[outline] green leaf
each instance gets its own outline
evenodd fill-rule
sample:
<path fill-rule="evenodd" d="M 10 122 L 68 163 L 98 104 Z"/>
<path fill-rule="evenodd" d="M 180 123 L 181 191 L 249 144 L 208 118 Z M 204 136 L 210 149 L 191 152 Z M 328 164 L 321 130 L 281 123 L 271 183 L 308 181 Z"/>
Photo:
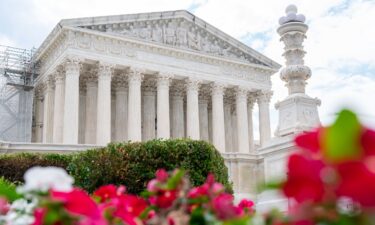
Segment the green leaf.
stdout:
<path fill-rule="evenodd" d="M 245 216 L 247 217 L 237 218 L 239 219 L 234 219 L 227 221 L 224 222 L 223 225 L 249 225 L 251 224 L 251 220 L 250 217 L 249 217 Z"/>
<path fill-rule="evenodd" d="M 327 128 L 325 132 L 326 132 L 325 137 L 323 140 L 324 152 L 327 159 L 333 162 L 336 162 L 349 159 L 353 159 L 358 158 L 361 154 L 361 150 L 359 140 L 361 129 L 361 125 L 356 115 L 352 112 L 348 110 L 344 110 L 339 113 L 338 117 L 335 122 L 332 126 Z"/>
<path fill-rule="evenodd" d="M 184 175 L 185 175 L 185 171 L 180 169 L 180 170 L 177 171 L 172 177 L 168 179 L 167 184 L 167 189 L 172 190 L 174 190 L 181 181 Z"/>
<path fill-rule="evenodd" d="M 22 196 L 17 193 L 15 185 L 12 184 L 5 180 L 6 179 L 1 178 L 0 181 L 0 196 L 2 196 L 8 199 L 8 201 L 12 202 L 22 197 Z"/>

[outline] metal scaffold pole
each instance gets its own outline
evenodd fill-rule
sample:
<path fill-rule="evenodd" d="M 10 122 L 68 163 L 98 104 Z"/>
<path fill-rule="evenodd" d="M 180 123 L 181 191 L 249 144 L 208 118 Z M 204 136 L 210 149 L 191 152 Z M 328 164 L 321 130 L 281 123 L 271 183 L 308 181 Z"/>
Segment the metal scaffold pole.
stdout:
<path fill-rule="evenodd" d="M 38 74 L 38 65 L 34 60 L 34 50 L 29 50 L 6 46 L 0 45 L 0 141 L 30 142 L 31 140 L 32 129 L 33 93 L 34 81 Z"/>

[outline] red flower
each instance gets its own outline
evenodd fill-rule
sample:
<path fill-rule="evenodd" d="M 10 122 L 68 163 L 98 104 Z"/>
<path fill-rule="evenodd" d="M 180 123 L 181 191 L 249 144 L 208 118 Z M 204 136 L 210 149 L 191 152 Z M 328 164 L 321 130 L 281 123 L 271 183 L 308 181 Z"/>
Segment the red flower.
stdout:
<path fill-rule="evenodd" d="M 324 193 L 324 184 L 321 177 L 321 173 L 324 166 L 323 162 L 319 160 L 314 160 L 298 154 L 294 154 L 289 157 L 288 165 L 288 169 L 287 180 L 283 186 L 283 190 L 284 194 L 288 197 L 293 197 L 297 202 L 301 202 L 309 200 L 318 201 L 322 200 Z"/>
<path fill-rule="evenodd" d="M 306 132 L 301 134 L 295 138 L 295 142 L 297 146 L 305 150 L 307 150 L 311 152 L 312 153 L 318 153 L 321 151 L 320 140 L 321 133 L 323 132 L 323 128 L 320 128 L 320 129 L 310 132 Z"/>
<path fill-rule="evenodd" d="M 245 214 L 252 214 L 254 211 L 254 202 L 250 200 L 244 199 L 242 199 L 238 206 L 238 207 L 241 211 L 242 212 Z"/>
<path fill-rule="evenodd" d="M 73 215 L 83 216 L 83 222 L 86 224 L 94 225 L 99 225 L 106 224 L 97 205 L 90 197 L 87 193 L 77 188 L 76 188 L 69 192 L 65 192 L 51 191 L 51 196 L 52 200 L 59 201 L 63 203 L 63 207 L 70 213 L 75 214 Z"/>
<path fill-rule="evenodd" d="M 373 171 L 374 161 L 370 159 L 371 165 L 369 162 L 368 166 L 366 162 L 349 162 L 343 163 L 337 166 L 337 170 L 340 175 L 341 179 L 338 185 L 337 191 L 337 195 L 349 197 L 363 206 L 368 207 L 375 207 L 375 171 Z"/>
<path fill-rule="evenodd" d="M 189 192 L 188 194 L 188 198 L 192 199 L 204 197 L 209 195 L 208 194 L 209 188 L 207 184 L 204 184 L 204 185 L 197 187 L 192 188 Z"/>
<path fill-rule="evenodd" d="M 34 221 L 32 225 L 43 225 L 45 215 L 47 211 L 45 208 L 36 208 L 34 211 Z"/>
<path fill-rule="evenodd" d="M 156 172 L 156 179 L 161 182 L 165 182 L 168 178 L 169 176 L 166 170 L 162 169 L 158 169 Z"/>
<path fill-rule="evenodd" d="M 177 197 L 177 191 L 175 190 L 160 190 L 157 195 L 153 196 L 149 198 L 151 204 L 152 204 L 160 208 L 168 208 L 172 206 Z"/>
<path fill-rule="evenodd" d="M 100 188 L 95 191 L 93 195 L 98 197 L 100 198 L 100 202 L 104 202 L 108 200 L 116 197 L 119 196 L 125 192 L 125 188 L 124 186 L 120 186 L 118 189 L 115 185 L 110 184 L 110 185 L 101 186 Z"/>
<path fill-rule="evenodd" d="M 10 207 L 10 205 L 8 201 L 6 201 L 8 200 L 2 197 L 0 197 L 0 215 L 4 215 L 9 211 Z"/>
<path fill-rule="evenodd" d="M 225 193 L 223 193 L 213 199 L 212 202 L 212 207 L 215 213 L 218 218 L 224 220 L 231 219 L 235 218 L 241 214 L 241 213 L 240 209 L 234 206 L 233 201 L 234 199 L 232 195 Z"/>
<path fill-rule="evenodd" d="M 368 129 L 364 129 L 364 131 L 361 136 L 361 145 L 363 149 L 365 157 L 366 156 L 374 156 L 375 154 L 375 131 L 373 130 Z"/>

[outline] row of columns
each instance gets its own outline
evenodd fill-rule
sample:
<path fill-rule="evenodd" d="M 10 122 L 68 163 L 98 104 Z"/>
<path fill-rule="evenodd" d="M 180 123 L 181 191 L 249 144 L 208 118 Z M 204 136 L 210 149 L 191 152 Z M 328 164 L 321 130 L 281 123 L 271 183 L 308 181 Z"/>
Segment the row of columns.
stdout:
<path fill-rule="evenodd" d="M 235 114 L 230 105 L 224 103 L 224 98 L 226 86 L 220 83 L 214 83 L 210 85 L 210 97 L 199 95 L 202 82 L 196 79 L 189 79 L 185 80 L 186 108 L 184 102 L 184 94 L 180 88 L 176 89 L 171 83 L 173 76 L 169 74 L 158 74 L 156 81 L 156 97 L 153 90 L 148 90 L 147 85 L 144 89 L 143 102 L 141 93 L 143 76 L 142 70 L 133 69 L 126 75 L 114 80 L 115 106 L 114 140 L 119 141 L 129 140 L 136 141 L 142 141 L 142 119 L 143 121 L 143 138 L 147 140 L 155 138 L 174 138 L 187 137 L 194 139 L 212 140 L 212 142 L 219 151 L 232 150 L 246 153 L 254 149 L 252 114 L 254 98 L 249 98 L 249 90 L 241 87 L 235 87 Z M 75 144 L 79 143 L 79 130 L 84 131 L 84 143 L 91 144 L 105 145 L 111 141 L 111 85 L 113 77 L 113 66 L 108 64 L 101 64 L 85 78 L 86 94 L 84 102 L 84 123 L 79 122 L 80 104 L 83 108 L 83 102 L 80 103 L 80 73 L 81 63 L 75 59 L 68 59 L 64 66 L 64 70 L 58 70 L 54 76 L 55 82 L 49 76 L 45 83 L 43 115 L 43 142 L 50 143 L 56 143 Z M 269 108 L 270 93 L 257 93 L 257 100 L 259 105 L 260 129 L 260 140 L 262 145 L 270 139 Z M 209 97 L 211 98 L 212 110 L 208 111 Z M 170 91 L 174 92 L 170 99 Z M 84 130 L 80 126 L 84 125 Z"/>

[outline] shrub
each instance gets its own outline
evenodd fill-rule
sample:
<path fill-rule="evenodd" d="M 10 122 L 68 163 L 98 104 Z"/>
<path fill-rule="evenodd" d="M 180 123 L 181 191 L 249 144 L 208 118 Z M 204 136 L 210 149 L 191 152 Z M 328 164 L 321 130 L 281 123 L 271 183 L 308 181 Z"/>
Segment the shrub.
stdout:
<path fill-rule="evenodd" d="M 12 182 L 23 182 L 23 175 L 28 168 L 35 166 L 55 166 L 64 168 L 74 177 L 76 185 L 90 192 L 105 184 L 125 185 L 129 193 L 139 193 L 144 190 L 147 181 L 153 178 L 156 170 L 160 168 L 171 170 L 178 168 L 185 169 L 193 186 L 197 186 L 203 184 L 208 174 L 213 173 L 217 181 L 223 183 L 229 192 L 233 192 L 228 180 L 228 172 L 223 159 L 218 151 L 209 143 L 202 141 L 194 141 L 187 139 L 176 139 L 174 140 L 155 140 L 139 143 L 112 143 L 104 148 L 90 150 L 78 153 L 68 154 L 51 154 L 25 153 L 2 155 L 0 157 L 0 175 Z"/>
<path fill-rule="evenodd" d="M 30 168 L 36 166 L 51 166 L 60 167 L 66 169 L 71 160 L 71 155 L 67 154 L 58 154 L 26 153 L 17 153 L 15 154 L 10 154 L 0 155 L 0 175 L 11 182 L 16 183 L 23 182 L 23 176 L 26 171 Z"/>
<path fill-rule="evenodd" d="M 116 185 L 125 184 L 129 193 L 140 193 L 145 187 L 147 181 L 153 178 L 156 170 L 160 168 L 171 170 L 178 168 L 186 170 L 194 187 L 203 184 L 208 174 L 213 173 L 218 181 L 224 184 L 229 191 L 233 191 L 228 181 L 228 172 L 223 159 L 218 151 L 211 145 L 203 141 L 194 141 L 186 139 L 176 139 L 174 140 L 153 140 L 142 143 L 115 143 L 109 144 L 107 148 L 91 150 L 74 155 L 73 159 L 68 168 L 69 173 L 74 177 L 77 185 L 91 192 L 101 185 L 111 183 Z"/>

